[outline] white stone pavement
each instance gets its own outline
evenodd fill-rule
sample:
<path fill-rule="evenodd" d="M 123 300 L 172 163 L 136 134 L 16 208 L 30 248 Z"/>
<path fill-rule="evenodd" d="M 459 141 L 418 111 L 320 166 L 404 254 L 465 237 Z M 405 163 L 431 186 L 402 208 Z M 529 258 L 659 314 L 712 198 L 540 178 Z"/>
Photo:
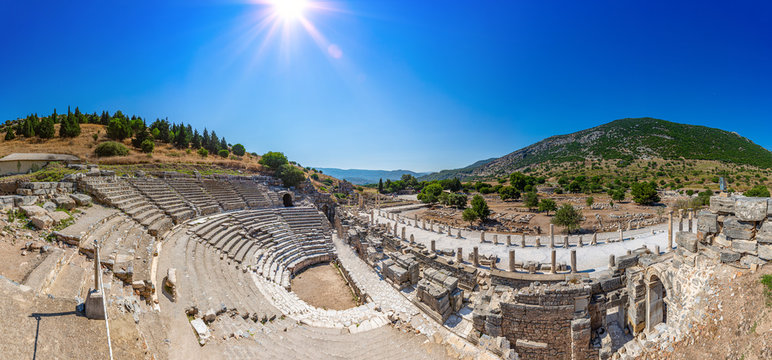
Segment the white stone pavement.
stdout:
<path fill-rule="evenodd" d="M 521 234 L 511 234 L 511 246 L 506 246 L 506 234 L 498 234 L 498 246 L 493 243 L 494 233 L 485 233 L 486 242 L 480 243 L 480 231 L 461 230 L 462 238 L 457 238 L 459 228 L 453 228 L 449 236 L 447 226 L 434 225 L 434 232 L 427 221 L 428 230 L 423 230 L 423 221 L 419 218 L 419 227 L 415 227 L 415 221 L 413 217 L 408 218 L 374 210 L 376 222 L 389 225 L 392 231 L 397 222 L 397 236 L 401 237 L 402 228 L 406 226 L 406 242 L 412 234 L 416 242 L 423 244 L 429 249 L 431 241 L 435 240 L 436 250 L 455 250 L 459 247 L 463 248 L 464 260 L 473 251 L 473 247 L 478 247 L 478 254 L 488 256 L 496 254 L 499 258 L 498 269 L 508 269 L 508 250 L 515 250 L 515 262 L 534 261 L 541 263 L 551 263 L 550 237 L 548 228 L 545 235 L 526 235 L 526 247 L 521 247 Z M 667 223 L 655 226 L 623 232 L 624 242 L 615 241 L 619 238 L 618 232 L 602 233 L 597 234 L 598 245 L 591 246 L 592 234 L 582 234 L 583 247 L 577 247 L 579 235 L 570 235 L 569 240 L 570 245 L 568 249 L 563 247 L 564 235 L 556 231 L 555 238 L 556 262 L 570 264 L 570 250 L 577 250 L 577 269 L 581 272 L 598 273 L 608 268 L 609 255 L 621 256 L 632 250 L 645 246 L 653 252 L 658 245 L 661 252 L 667 252 Z M 360 215 L 370 219 L 370 213 L 361 212 Z M 535 247 L 537 237 L 541 240 L 541 247 Z M 674 221 L 674 230 L 678 232 L 678 226 Z"/>
<path fill-rule="evenodd" d="M 401 293 L 387 282 L 366 263 L 357 256 L 352 249 L 341 240 L 333 230 L 333 242 L 342 265 L 348 272 L 359 289 L 368 295 L 380 310 L 387 314 L 393 314 L 404 322 L 408 322 L 417 330 L 431 339 L 441 338 L 444 344 L 450 346 L 461 355 L 473 358 L 496 358 L 492 354 L 476 347 L 470 343 L 443 327 L 423 313 Z"/>

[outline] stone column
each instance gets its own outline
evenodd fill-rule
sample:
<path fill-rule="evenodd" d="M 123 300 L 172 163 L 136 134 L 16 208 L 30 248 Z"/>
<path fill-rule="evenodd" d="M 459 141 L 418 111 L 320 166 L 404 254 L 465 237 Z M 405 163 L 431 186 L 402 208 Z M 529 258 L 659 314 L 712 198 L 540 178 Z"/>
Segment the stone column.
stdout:
<path fill-rule="evenodd" d="M 507 235 L 506 238 L 506 244 L 507 246 L 511 246 L 511 235 Z"/>
<path fill-rule="evenodd" d="M 493 238 L 494 245 L 498 245 L 498 236 L 499 235 L 495 234 L 494 233 Z"/>
<path fill-rule="evenodd" d="M 569 248 L 569 237 L 566 235 L 563 240 L 564 240 L 564 248 Z"/>
<path fill-rule="evenodd" d="M 434 226 L 434 221 L 431 221 L 430 226 L 430 231 L 434 232 L 435 231 Z"/>
<path fill-rule="evenodd" d="M 535 246 L 538 248 L 541 246 L 540 236 L 537 235 L 536 240 Z"/>
<path fill-rule="evenodd" d="M 491 264 L 490 266 L 491 270 L 496 269 L 496 264 L 498 259 L 499 258 L 495 255 L 494 254 L 491 260 Z"/>
<path fill-rule="evenodd" d="M 448 228 L 448 236 L 452 236 L 452 229 L 449 225 Z"/>
<path fill-rule="evenodd" d="M 571 250 L 570 258 L 571 264 L 571 272 L 573 273 L 577 273 L 576 252 L 576 250 Z"/>
<path fill-rule="evenodd" d="M 523 233 L 521 236 L 521 246 L 523 249 L 526 245 L 526 235 Z"/>
<path fill-rule="evenodd" d="M 424 219 L 422 219 L 422 227 L 425 231 L 427 229 L 426 224 L 426 220 Z"/>
<path fill-rule="evenodd" d="M 481 231 L 480 236 L 480 241 L 481 243 L 485 241 L 485 232 L 483 231 Z"/>
<path fill-rule="evenodd" d="M 396 221 L 395 221 L 394 225 L 393 234 L 396 236 L 397 235 L 398 225 Z"/>
<path fill-rule="evenodd" d="M 579 236 L 578 241 L 578 247 L 583 247 L 583 237 L 581 236 Z"/>
<path fill-rule="evenodd" d="M 621 243 L 624 239 L 623 231 L 622 230 L 620 226 L 619 233 L 619 240 Z"/>
<path fill-rule="evenodd" d="M 590 245 L 597 245 L 597 233 L 594 233 L 592 237 Z"/>
<path fill-rule="evenodd" d="M 655 252 L 658 256 L 660 253 L 660 247 L 659 245 L 655 245 Z"/>
<path fill-rule="evenodd" d="M 555 274 L 557 272 L 556 267 L 556 250 L 553 249 L 551 252 L 551 273 Z"/>
<path fill-rule="evenodd" d="M 515 250 L 509 250 L 509 270 L 510 272 L 514 272 L 515 270 Z"/>
<path fill-rule="evenodd" d="M 411 244 L 415 244 L 415 241 L 414 236 L 412 233 L 410 236 L 410 242 Z"/>
<path fill-rule="evenodd" d="M 678 212 L 679 232 L 682 232 L 683 230 L 683 209 L 679 209 Z"/>
<path fill-rule="evenodd" d="M 101 287 L 101 283 L 100 270 L 101 270 L 100 247 L 99 243 L 95 239 L 94 244 L 95 254 L 94 277 L 94 290 L 100 291 Z"/>
<path fill-rule="evenodd" d="M 436 245 L 435 240 L 431 240 L 430 247 L 432 253 L 435 253 L 436 251 Z"/>
<path fill-rule="evenodd" d="M 479 266 L 479 260 L 478 247 L 474 246 L 476 247 L 473 247 L 473 264 L 475 267 Z"/>
<path fill-rule="evenodd" d="M 457 261 L 460 264 L 464 262 L 463 258 L 463 254 L 462 249 L 463 248 L 459 247 L 458 246 L 456 255 Z"/>
<path fill-rule="evenodd" d="M 406 238 L 406 228 L 407 227 L 403 226 L 401 231 L 401 235 L 402 235 L 401 237 L 404 241 Z"/>
<path fill-rule="evenodd" d="M 673 212 L 671 209 L 668 213 L 668 252 L 672 250 L 673 240 Z"/>
<path fill-rule="evenodd" d="M 554 248 L 555 244 L 554 243 L 554 224 L 550 224 L 549 228 L 550 244 L 550 248 Z"/>
<path fill-rule="evenodd" d="M 692 227 L 693 221 L 694 210 L 690 208 L 689 210 L 688 208 L 688 232 L 692 232 L 693 230 L 693 225 Z"/>
<path fill-rule="evenodd" d="M 457 234 L 457 238 L 461 239 L 462 237 L 461 229 L 459 229 Z"/>
<path fill-rule="evenodd" d="M 615 265 L 615 257 L 612 253 L 612 255 L 609 255 L 609 269 L 612 269 Z"/>

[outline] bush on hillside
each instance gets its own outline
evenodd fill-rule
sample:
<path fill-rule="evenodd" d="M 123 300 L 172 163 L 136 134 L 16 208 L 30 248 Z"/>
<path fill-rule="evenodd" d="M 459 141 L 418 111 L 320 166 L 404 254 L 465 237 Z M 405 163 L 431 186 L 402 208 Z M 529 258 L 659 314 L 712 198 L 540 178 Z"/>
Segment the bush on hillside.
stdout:
<path fill-rule="evenodd" d="M 203 158 L 207 157 L 209 153 L 207 149 L 203 148 L 199 148 L 197 152 L 199 156 L 201 156 Z"/>
<path fill-rule="evenodd" d="M 121 156 L 128 155 L 129 151 L 124 145 L 113 141 L 108 141 L 99 144 L 95 149 L 96 155 L 100 157 Z"/>
<path fill-rule="evenodd" d="M 223 158 L 227 158 L 229 154 L 229 151 L 225 149 L 222 149 L 218 151 L 218 155 Z"/>
<path fill-rule="evenodd" d="M 7 131 L 5 136 L 5 140 L 12 140 L 16 138 L 15 133 L 13 129 L 9 127 Z"/>
<path fill-rule="evenodd" d="M 289 164 L 284 164 L 279 167 L 277 171 L 277 175 L 282 181 L 285 187 L 291 187 L 296 186 L 305 180 L 305 175 L 303 171 Z"/>
<path fill-rule="evenodd" d="M 142 152 L 147 153 L 152 153 L 154 149 L 154 143 L 153 141 L 149 139 L 145 139 L 141 144 L 141 148 Z"/>
<path fill-rule="evenodd" d="M 770 197 L 770 192 L 766 186 L 762 185 L 757 185 L 752 188 L 744 193 L 745 196 L 752 197 Z"/>
<path fill-rule="evenodd" d="M 287 157 L 283 153 L 279 152 L 267 152 L 260 158 L 259 163 L 269 169 L 274 170 L 279 169 L 279 167 L 288 163 Z"/>
<path fill-rule="evenodd" d="M 241 144 L 235 144 L 234 146 L 233 144 L 232 151 L 233 153 L 238 156 L 244 156 L 246 152 L 244 146 Z"/>

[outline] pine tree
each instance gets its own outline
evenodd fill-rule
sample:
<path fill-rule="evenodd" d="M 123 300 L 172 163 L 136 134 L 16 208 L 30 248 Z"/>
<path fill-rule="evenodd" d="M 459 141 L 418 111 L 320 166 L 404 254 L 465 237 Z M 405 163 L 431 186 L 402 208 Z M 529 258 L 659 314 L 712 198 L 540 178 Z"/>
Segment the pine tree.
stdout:
<path fill-rule="evenodd" d="M 222 137 L 220 144 L 220 148 L 223 149 L 228 149 L 228 145 L 226 140 L 225 137 Z"/>
<path fill-rule="evenodd" d="M 193 135 L 191 143 L 191 147 L 195 149 L 197 149 L 201 148 L 201 135 L 199 134 L 197 129 L 195 129 L 193 133 Z"/>
<path fill-rule="evenodd" d="M 13 127 L 8 126 L 10 127 L 7 127 L 7 131 L 5 136 L 5 140 L 11 140 L 15 139 L 15 132 L 13 128 Z"/>
<path fill-rule="evenodd" d="M 44 117 L 41 121 L 38 128 L 37 133 L 40 138 L 45 139 L 53 138 L 55 135 L 54 123 L 53 119 L 48 117 Z"/>
<path fill-rule="evenodd" d="M 62 122 L 60 129 L 60 137 L 77 137 L 81 133 L 80 125 L 77 118 L 71 112 L 68 106 L 68 113 L 66 117 Z"/>
<path fill-rule="evenodd" d="M 380 180 L 379 178 L 378 191 L 379 193 L 383 193 L 384 189 L 384 186 L 382 178 Z"/>

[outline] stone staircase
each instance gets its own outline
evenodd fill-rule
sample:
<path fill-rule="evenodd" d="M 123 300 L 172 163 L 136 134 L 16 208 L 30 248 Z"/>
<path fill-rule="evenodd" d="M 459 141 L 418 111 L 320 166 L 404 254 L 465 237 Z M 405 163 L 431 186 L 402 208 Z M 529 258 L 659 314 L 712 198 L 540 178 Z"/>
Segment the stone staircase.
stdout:
<path fill-rule="evenodd" d="M 203 187 L 213 196 L 224 210 L 237 210 L 246 208 L 247 204 L 241 196 L 234 189 L 229 182 L 212 179 L 203 179 L 202 182 Z"/>
<path fill-rule="evenodd" d="M 265 208 L 274 206 L 268 196 L 268 190 L 262 185 L 254 181 L 248 180 L 235 180 L 229 180 L 233 188 L 246 202 L 250 208 Z"/>
<path fill-rule="evenodd" d="M 222 211 L 222 209 L 217 201 L 205 189 L 197 179 L 179 176 L 164 178 L 164 181 L 185 198 L 187 202 L 192 203 L 196 208 L 200 216 L 217 213 Z"/>
<path fill-rule="evenodd" d="M 178 224 L 186 220 L 193 218 L 196 214 L 194 207 L 183 200 L 185 199 L 163 181 L 159 179 L 147 177 L 130 178 L 129 181 L 135 188 L 149 199 L 173 219 L 174 223 Z"/>
<path fill-rule="evenodd" d="M 171 228 L 173 224 L 172 219 L 168 217 L 165 213 L 127 182 L 126 180 L 114 177 L 86 177 L 81 180 L 82 189 L 90 193 L 102 202 L 120 209 L 144 226 L 151 235 L 160 236 Z"/>

